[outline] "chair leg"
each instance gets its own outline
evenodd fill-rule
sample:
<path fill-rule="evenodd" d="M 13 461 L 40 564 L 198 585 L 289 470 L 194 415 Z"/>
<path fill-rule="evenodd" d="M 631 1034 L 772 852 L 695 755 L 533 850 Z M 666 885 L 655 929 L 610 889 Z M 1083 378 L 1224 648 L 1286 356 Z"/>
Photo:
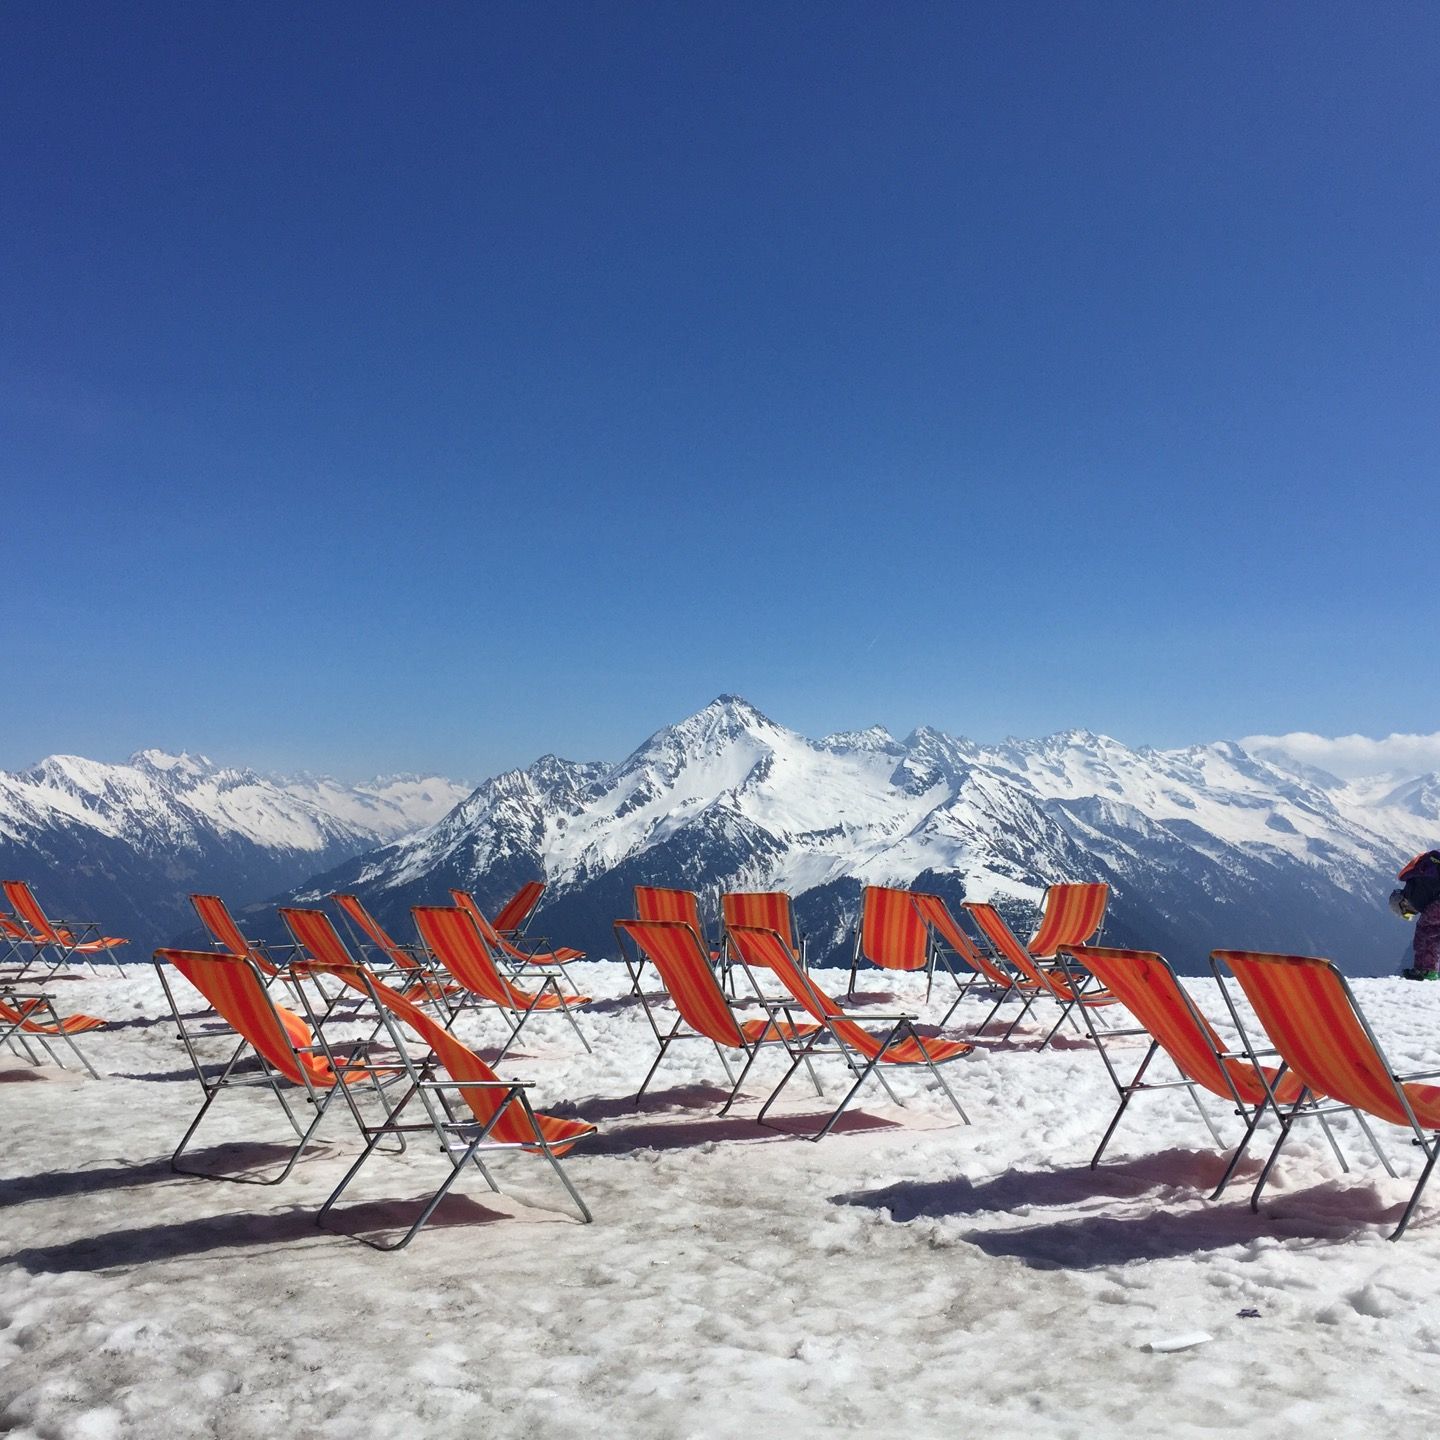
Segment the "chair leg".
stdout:
<path fill-rule="evenodd" d="M 1281 1132 L 1263 1168 L 1251 1195 L 1250 1205 L 1252 1210 L 1258 1213 L 1260 1196 L 1273 1167 L 1289 1137 L 1294 1121 L 1295 1109 L 1289 1113 L 1280 1117 Z"/>
<path fill-rule="evenodd" d="M 1397 1240 L 1403 1235 L 1411 1220 L 1437 1161 L 1440 1157 L 1440 1137 L 1433 1136 L 1426 1147 L 1427 1153 L 1427 1160 L 1410 1199 L 1395 1230 L 1388 1239 Z"/>
<path fill-rule="evenodd" d="M 1209 1197 L 1210 1201 L 1217 1200 L 1231 1181 L 1265 1113 L 1265 1106 L 1261 1104 L 1256 1106 L 1248 1118 L 1247 1127 L 1240 1142 L 1234 1151 L 1218 1184 Z"/>

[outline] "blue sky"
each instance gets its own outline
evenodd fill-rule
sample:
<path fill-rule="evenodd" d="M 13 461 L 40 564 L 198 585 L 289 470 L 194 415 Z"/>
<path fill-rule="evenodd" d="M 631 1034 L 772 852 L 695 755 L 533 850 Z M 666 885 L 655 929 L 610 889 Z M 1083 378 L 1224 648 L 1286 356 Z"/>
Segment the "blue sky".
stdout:
<path fill-rule="evenodd" d="M 0 766 L 61 749 L 111 758 L 152 742 L 275 767 L 484 773 L 542 752 L 610 756 L 724 690 L 811 734 L 881 720 L 900 732 L 921 721 L 984 738 L 1083 726 L 1154 744 L 1294 730 L 1378 735 L 1440 728 L 1434 468 L 1440 433 L 1439 11 L 1425 4 L 1137 4 L 74 5 L 11 7 L 4 22 L 0 165 L 0 463 L 9 693 Z"/>

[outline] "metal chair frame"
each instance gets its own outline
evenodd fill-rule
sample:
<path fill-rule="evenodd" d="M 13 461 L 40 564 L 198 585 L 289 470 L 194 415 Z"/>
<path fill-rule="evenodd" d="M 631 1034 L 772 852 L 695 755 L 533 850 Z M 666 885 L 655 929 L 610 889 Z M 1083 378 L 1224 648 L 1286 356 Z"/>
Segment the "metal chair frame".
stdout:
<path fill-rule="evenodd" d="M 66 1068 L 63 1061 L 55 1051 L 51 1041 L 63 1040 L 84 1069 L 96 1080 L 101 1077 L 73 1039 L 73 1033 L 65 1029 L 65 1022 L 55 1009 L 53 996 L 43 992 L 22 993 L 6 987 L 0 1006 L 0 1041 L 35 1065 L 41 1064 L 28 1044 L 31 1039 L 37 1041 L 47 1056 L 60 1068 Z"/>
<path fill-rule="evenodd" d="M 181 1039 L 204 1095 L 203 1102 L 170 1158 L 174 1172 L 202 1178 L 261 1185 L 275 1185 L 287 1178 L 310 1143 L 339 1091 L 357 1124 L 363 1131 L 364 1119 L 349 1083 L 338 1079 L 330 1087 L 319 1087 L 301 1059 L 302 1055 L 323 1055 L 336 1071 L 336 1054 L 322 1034 L 323 1022 L 313 1008 L 297 976 L 292 980 L 305 1008 L 315 1044 L 297 1048 L 283 1024 L 263 973 L 252 959 L 227 953 L 193 952 L 198 960 L 220 961 L 242 967 L 254 981 L 256 998 L 268 1009 L 292 1063 L 291 1073 L 278 1069 L 244 1033 L 230 1026 L 239 1043 L 217 1076 L 208 1079 L 196 1046 L 198 1037 L 191 1035 L 167 974 L 167 956 L 187 952 L 158 950 L 153 961 Z M 266 1086 L 276 1097 L 298 1141 L 279 1173 L 270 1177 L 225 1174 L 182 1165 L 179 1160 L 223 1090 Z M 299 1091 L 314 1113 L 308 1124 L 302 1124 L 286 1095 L 282 1082 Z M 349 1067 L 357 1074 L 364 1074 L 384 1110 L 390 1110 L 375 1067 L 358 1064 Z M 249 1051 L 259 1063 L 258 1075 L 236 1069 Z M 369 1041 L 350 1047 L 350 1056 L 368 1055 Z"/>

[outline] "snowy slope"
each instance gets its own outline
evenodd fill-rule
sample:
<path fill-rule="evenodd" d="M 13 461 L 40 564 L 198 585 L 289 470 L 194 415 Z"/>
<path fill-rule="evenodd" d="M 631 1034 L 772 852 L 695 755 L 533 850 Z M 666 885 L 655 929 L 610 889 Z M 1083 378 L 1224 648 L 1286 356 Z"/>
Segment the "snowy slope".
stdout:
<path fill-rule="evenodd" d="M 970 1436 L 1195 1440 L 1434 1436 L 1440 1401 L 1430 1376 L 1440 1350 L 1440 1193 L 1433 1184 L 1415 1225 L 1397 1245 L 1386 1242 L 1422 1159 L 1398 1130 L 1376 1127 L 1402 1179 L 1386 1178 L 1348 1116 L 1336 1124 L 1352 1173 L 1342 1174 L 1316 1126 L 1298 1125 L 1256 1215 L 1248 1193 L 1275 1131 L 1268 1123 L 1234 1187 L 1209 1202 L 1224 1162 L 1184 1092 L 1138 1096 L 1098 1170 L 1087 1163 L 1116 1103 L 1098 1054 L 1078 1037 L 1038 1052 L 1039 1025 L 1002 1044 L 993 1033 L 945 1072 L 973 1123 L 962 1126 L 932 1084 L 912 1072 L 891 1079 L 903 1109 L 872 1084 L 822 1144 L 797 1138 L 825 1114 L 814 1092 L 793 1084 L 764 1129 L 754 1119 L 784 1060 L 762 1055 L 732 1113 L 716 1119 L 724 1075 L 710 1046 L 674 1046 L 641 1108 L 630 1102 L 656 1047 L 619 966 L 580 964 L 576 981 L 599 1002 L 578 1016 L 594 1049 L 587 1055 L 562 1023 L 532 1031 L 502 1070 L 532 1083 L 536 1107 L 587 1118 L 600 1129 L 563 1162 L 596 1217 L 583 1227 L 543 1162 L 516 1153 L 493 1163 L 500 1194 L 464 1177 L 408 1251 L 380 1256 L 350 1236 L 394 1238 L 448 1169 L 429 1137 L 366 1166 L 333 1215 L 339 1235 L 317 1228 L 312 1216 L 360 1151 L 355 1125 L 339 1103 L 285 1184 L 224 1184 L 172 1174 L 167 1157 L 201 1102 L 152 972 L 77 986 L 76 1005 L 123 1023 L 83 1040 L 105 1079 L 0 1058 L 9 1136 L 0 1193 L 7 1237 L 0 1269 L 0 1412 L 16 1440 L 180 1440 L 422 1436 L 519 1440 L 586 1434 L 626 1440 L 817 1440 L 898 1432 L 923 1440 Z M 290 1134 L 270 1094 L 253 1088 L 223 1094 L 196 1137 L 198 1164 L 235 1173 L 275 1162 Z M 1359 995 L 1395 1062 L 1408 1070 L 1440 1067 L 1440 987 L 1366 979 Z M 481 1048 L 499 1044 L 500 1019 L 470 1011 L 456 1030 Z M 879 1007 L 941 1013 L 906 976 Z M 1238 1119 L 1208 1096 L 1204 1103 L 1226 1142 L 1238 1140 Z M 817 1062 L 832 1106 L 843 1091 L 838 1061 Z M 1173 1354 L 1150 1347 L 1196 1331 L 1211 1339 Z M 1224 1020 L 1213 984 L 1195 985 L 1196 1000 Z M 970 1000 L 955 1023 L 972 1029 L 984 1007 Z M 1144 1052 L 1133 1038 L 1115 1044 L 1129 1066 Z"/>
<path fill-rule="evenodd" d="M 441 817 L 469 788 L 438 778 L 402 777 L 349 787 L 328 779 L 277 780 L 247 770 L 218 766 L 204 757 L 145 749 L 121 765 L 57 754 L 21 772 L 0 772 L 0 872 L 33 881 L 45 903 L 59 913 L 102 919 L 108 932 L 130 936 L 139 952 L 170 939 L 190 922 L 184 894 L 190 889 L 215 889 L 241 903 L 277 893 L 305 875 Z"/>
<path fill-rule="evenodd" d="M 794 893 L 815 953 L 840 958 L 864 883 L 910 884 L 919 878 L 950 896 L 997 900 L 1025 924 L 1045 885 L 1057 879 L 1101 878 L 1114 886 L 1109 939 L 1160 948 L 1191 969 L 1219 944 L 1322 951 L 1361 971 L 1391 971 L 1408 937 L 1383 907 L 1394 873 L 1407 854 L 1440 839 L 1440 777 L 1396 784 L 1348 782 L 1257 757 L 1228 742 L 1169 751 L 1137 749 L 1082 730 L 988 747 L 923 726 L 901 742 L 878 726 L 813 741 L 774 722 L 737 696 L 722 696 L 691 717 L 657 732 L 618 765 L 573 764 L 551 757 L 486 783 L 440 823 L 309 883 L 306 898 L 353 885 L 399 926 L 409 905 L 441 897 L 450 884 L 463 884 L 492 906 L 529 877 L 548 881 L 544 928 L 601 954 L 610 952 L 610 920 L 629 911 L 629 889 L 636 883 L 675 884 L 713 895 L 723 888 L 784 888 Z"/>

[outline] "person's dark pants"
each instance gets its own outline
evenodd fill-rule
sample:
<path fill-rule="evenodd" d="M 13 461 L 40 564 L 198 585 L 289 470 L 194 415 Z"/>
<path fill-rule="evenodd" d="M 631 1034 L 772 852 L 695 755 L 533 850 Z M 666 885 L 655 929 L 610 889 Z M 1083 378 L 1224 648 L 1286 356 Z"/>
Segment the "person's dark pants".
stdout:
<path fill-rule="evenodd" d="M 1440 899 L 1429 905 L 1417 918 L 1414 940 L 1414 969 L 1421 971 L 1440 971 Z"/>

